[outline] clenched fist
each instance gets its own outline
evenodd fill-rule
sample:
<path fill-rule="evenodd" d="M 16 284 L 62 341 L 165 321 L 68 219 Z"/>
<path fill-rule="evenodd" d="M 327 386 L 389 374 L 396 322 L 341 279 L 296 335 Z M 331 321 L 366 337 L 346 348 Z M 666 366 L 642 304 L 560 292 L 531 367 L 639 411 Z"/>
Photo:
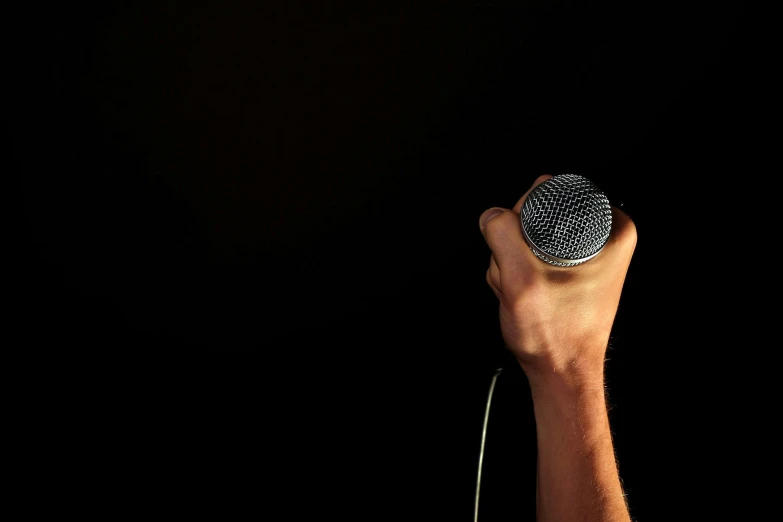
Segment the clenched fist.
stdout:
<path fill-rule="evenodd" d="M 544 175 L 537 178 L 532 187 L 523 195 L 512 209 L 490 208 L 480 216 L 480 229 L 492 253 L 485 279 L 498 299 L 501 331 L 506 345 L 531 379 L 553 373 L 565 378 L 595 376 L 598 380 L 602 379 L 604 358 L 625 278 L 637 241 L 636 228 L 631 219 L 619 209 L 612 207 L 612 231 L 607 243 L 597 256 L 580 265 L 565 267 L 551 265 L 537 258 L 524 239 L 519 213 L 526 198 L 533 188 L 553 176 Z"/>

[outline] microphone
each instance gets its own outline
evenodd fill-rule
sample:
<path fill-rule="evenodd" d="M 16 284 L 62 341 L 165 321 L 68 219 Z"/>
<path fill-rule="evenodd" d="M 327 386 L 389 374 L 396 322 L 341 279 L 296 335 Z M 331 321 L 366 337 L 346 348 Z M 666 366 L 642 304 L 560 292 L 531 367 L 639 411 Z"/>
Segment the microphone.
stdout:
<path fill-rule="evenodd" d="M 581 264 L 596 256 L 603 248 L 609 239 L 612 223 L 612 211 L 607 197 L 593 182 L 584 176 L 576 174 L 558 174 L 539 184 L 531 191 L 523 204 L 520 213 L 523 234 L 530 248 L 538 258 L 552 265 L 563 267 L 568 267 Z"/>

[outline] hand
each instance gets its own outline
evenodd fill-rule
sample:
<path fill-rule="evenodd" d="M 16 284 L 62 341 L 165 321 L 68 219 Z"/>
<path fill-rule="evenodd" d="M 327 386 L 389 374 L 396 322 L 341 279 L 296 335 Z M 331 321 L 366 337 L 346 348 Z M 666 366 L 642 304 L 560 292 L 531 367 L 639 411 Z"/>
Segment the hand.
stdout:
<path fill-rule="evenodd" d="M 500 326 L 505 344 L 519 362 L 528 377 L 553 374 L 564 376 L 594 375 L 603 376 L 603 363 L 623 284 L 637 241 L 636 228 L 631 219 L 619 209 L 612 207 L 612 231 L 608 242 L 599 254 L 585 263 L 570 267 L 560 267 L 548 264 L 535 256 L 523 237 L 520 216 L 521 207 L 532 188 L 553 176 L 544 175 L 537 178 L 532 186 L 510 210 L 496 207 L 487 210 L 480 216 L 480 229 L 492 252 L 486 279 L 499 301 Z"/>

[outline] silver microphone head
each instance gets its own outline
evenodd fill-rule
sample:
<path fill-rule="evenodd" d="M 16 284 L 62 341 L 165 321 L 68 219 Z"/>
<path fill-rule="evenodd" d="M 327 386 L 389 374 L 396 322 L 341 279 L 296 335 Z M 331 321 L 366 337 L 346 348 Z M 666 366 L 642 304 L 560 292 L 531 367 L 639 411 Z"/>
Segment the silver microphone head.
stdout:
<path fill-rule="evenodd" d="M 558 174 L 538 185 L 530 192 L 523 205 L 520 213 L 524 237 L 533 252 L 537 257 L 550 264 L 565 267 L 581 264 L 597 255 L 605 245 L 610 236 L 612 221 L 611 207 L 607 198 L 601 190 L 586 177 L 575 174 Z"/>

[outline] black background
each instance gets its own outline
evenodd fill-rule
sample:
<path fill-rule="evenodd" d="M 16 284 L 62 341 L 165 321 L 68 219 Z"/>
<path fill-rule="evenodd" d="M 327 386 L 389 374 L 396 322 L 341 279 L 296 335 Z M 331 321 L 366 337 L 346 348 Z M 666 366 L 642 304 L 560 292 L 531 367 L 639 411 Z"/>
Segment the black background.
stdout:
<path fill-rule="evenodd" d="M 38 403 L 24 414 L 39 427 L 28 432 L 39 471 L 30 480 L 59 492 L 50 501 L 64 510 L 88 514 L 206 514 L 220 520 L 266 518 L 288 521 L 330 516 L 345 520 L 471 520 L 481 426 L 491 375 L 504 360 L 495 299 L 484 280 L 490 253 L 478 229 L 478 216 L 490 206 L 512 207 L 540 173 L 578 172 L 591 177 L 636 222 L 639 238 L 613 332 L 607 371 L 611 418 L 621 475 L 633 516 L 640 521 L 679 520 L 737 499 L 739 492 L 697 494 L 699 483 L 726 482 L 738 456 L 717 439 L 743 422 L 742 408 L 729 399 L 728 384 L 745 370 L 741 351 L 760 316 L 743 302 L 742 255 L 715 262 L 735 227 L 762 226 L 728 201 L 762 191 L 759 160 L 765 145 L 767 59 L 750 10 L 734 3 L 669 7 L 621 3 L 477 1 L 409 4 L 115 2 L 27 14 L 30 30 L 20 39 L 14 95 L 11 146 L 19 208 L 11 233 L 9 344 L 25 355 L 27 382 L 17 393 Z M 534 520 L 535 428 L 523 373 L 512 365 L 498 379 L 488 435 L 481 503 L 483 520 Z"/>

